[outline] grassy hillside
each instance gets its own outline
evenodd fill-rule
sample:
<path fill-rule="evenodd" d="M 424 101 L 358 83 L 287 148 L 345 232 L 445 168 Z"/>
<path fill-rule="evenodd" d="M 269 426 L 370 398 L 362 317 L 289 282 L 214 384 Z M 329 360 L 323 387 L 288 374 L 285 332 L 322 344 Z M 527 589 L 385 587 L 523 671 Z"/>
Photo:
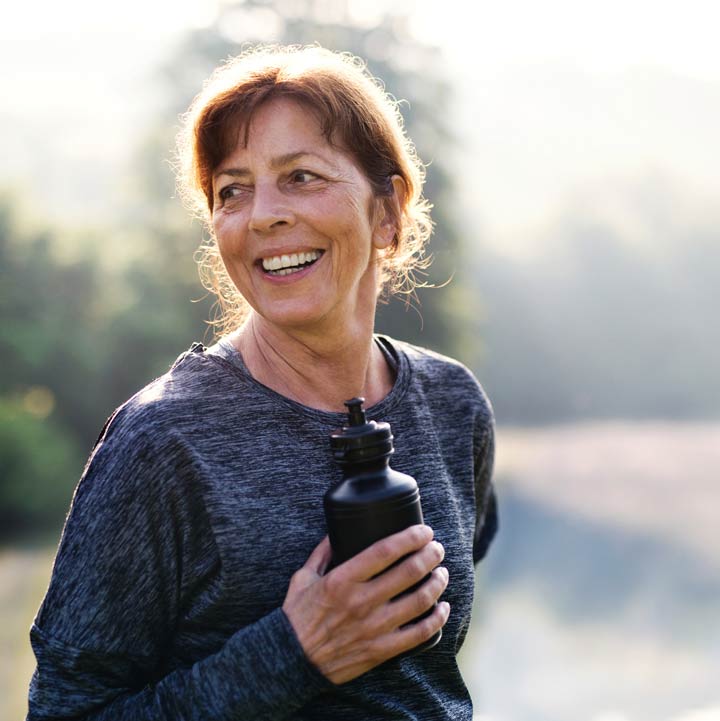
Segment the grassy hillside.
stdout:
<path fill-rule="evenodd" d="M 46 547 L 39 549 L 17 549 L 5 548 L 0 551 L 0 719 L 11 721 L 24 719 L 27 712 L 27 687 L 35 665 L 29 641 L 29 629 L 49 581 L 54 549 Z"/>
<path fill-rule="evenodd" d="M 541 429 L 499 429 L 497 479 L 500 494 L 501 532 L 478 581 L 475 617 L 462 665 L 479 711 L 494 721 L 708 721 L 720 720 L 720 556 L 717 481 L 720 464 L 720 425 L 695 425 L 604 423 Z"/>

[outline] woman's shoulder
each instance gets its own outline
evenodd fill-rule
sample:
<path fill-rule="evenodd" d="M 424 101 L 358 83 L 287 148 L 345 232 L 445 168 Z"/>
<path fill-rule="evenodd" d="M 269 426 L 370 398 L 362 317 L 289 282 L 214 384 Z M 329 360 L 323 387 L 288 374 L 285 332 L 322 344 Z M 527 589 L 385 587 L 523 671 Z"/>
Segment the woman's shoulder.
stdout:
<path fill-rule="evenodd" d="M 485 417 L 488 422 L 492 422 L 493 414 L 492 405 L 482 385 L 473 372 L 461 361 L 428 348 L 384 336 L 380 340 L 391 346 L 397 354 L 405 357 L 412 380 L 410 385 L 418 384 L 429 402 L 447 407 L 462 408 L 464 412 L 468 412 L 470 406 L 474 406 L 475 414 Z"/>
<path fill-rule="evenodd" d="M 402 341 L 386 336 L 380 336 L 380 340 L 394 348 L 396 353 L 404 354 L 413 372 L 431 377 L 436 380 L 440 377 L 454 380 L 460 383 L 466 383 L 470 386 L 480 386 L 479 382 L 472 371 L 461 361 L 428 348 Z"/>
<path fill-rule="evenodd" d="M 150 382 L 117 407 L 106 421 L 98 438 L 98 444 L 112 438 L 116 442 L 121 441 L 125 444 L 134 444 L 145 441 L 158 441 L 170 433 L 195 428 L 224 393 L 222 372 L 212 358 L 203 352 L 205 348 L 194 343 L 190 350 L 184 352 L 175 360 L 167 371 Z"/>
<path fill-rule="evenodd" d="M 74 505 L 93 502 L 110 506 L 114 503 L 126 503 L 132 498 L 143 499 L 154 495 L 181 492 L 183 471 L 188 465 L 188 439 L 200 431 L 212 388 L 217 384 L 213 382 L 214 373 L 212 360 L 199 353 L 188 351 L 179 356 L 166 372 L 149 383 L 119 406 L 105 422 L 90 453 L 76 491 Z"/>

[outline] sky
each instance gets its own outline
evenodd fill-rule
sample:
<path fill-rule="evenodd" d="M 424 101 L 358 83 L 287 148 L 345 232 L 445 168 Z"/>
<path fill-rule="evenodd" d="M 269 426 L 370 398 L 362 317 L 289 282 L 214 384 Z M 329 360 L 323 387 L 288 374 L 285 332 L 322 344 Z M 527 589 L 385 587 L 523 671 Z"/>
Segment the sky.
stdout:
<path fill-rule="evenodd" d="M 411 8 L 412 29 L 420 38 L 443 47 L 445 70 L 457 86 L 453 105 L 439 110 L 452 114 L 461 141 L 457 159 L 457 183 L 464 222 L 488 242 L 522 252 L 523 245 L 580 195 L 637 184 L 655 177 L 678 187 L 699 204 L 712 203 L 720 193 L 716 128 L 720 127 L 720 57 L 715 36 L 720 23 L 720 4 L 712 0 L 606 0 L 602 3 L 581 3 L 571 0 L 481 2 L 406 0 L 403 6 Z M 115 189 L 113 178 L 130 159 L 142 130 L 150 123 L 161 102 L 152 93 L 155 69 L 185 29 L 209 24 L 217 6 L 211 0 L 130 0 L 109 4 L 87 0 L 41 1 L 0 10 L 0 152 L 3 158 L 0 182 L 19 186 L 31 199 L 37 177 L 50 182 L 58 195 L 48 214 L 68 219 L 101 217 Z M 352 0 L 353 10 L 364 23 L 400 3 Z M 75 198 L 70 178 L 79 173 L 94 178 L 94 192 Z"/>

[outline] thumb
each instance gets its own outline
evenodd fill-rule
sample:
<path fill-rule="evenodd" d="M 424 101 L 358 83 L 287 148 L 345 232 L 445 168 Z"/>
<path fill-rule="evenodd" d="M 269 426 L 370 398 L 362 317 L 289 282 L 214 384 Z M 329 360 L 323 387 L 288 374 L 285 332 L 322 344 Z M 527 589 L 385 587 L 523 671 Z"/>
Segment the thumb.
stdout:
<path fill-rule="evenodd" d="M 312 571 L 318 575 L 323 575 L 331 562 L 332 552 L 328 536 L 326 535 L 316 547 L 308 558 L 305 564 L 305 568 Z"/>

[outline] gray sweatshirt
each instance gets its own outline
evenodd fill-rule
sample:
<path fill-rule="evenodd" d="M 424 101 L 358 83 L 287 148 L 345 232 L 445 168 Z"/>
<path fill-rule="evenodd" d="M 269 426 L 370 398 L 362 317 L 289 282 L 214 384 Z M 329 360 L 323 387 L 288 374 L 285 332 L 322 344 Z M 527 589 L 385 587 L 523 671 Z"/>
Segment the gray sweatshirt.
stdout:
<path fill-rule="evenodd" d="M 178 359 L 171 369 L 121 406 L 106 424 L 75 492 L 53 568 L 51 583 L 29 634 L 38 665 L 30 683 L 28 719 L 251 721 L 259 719 L 353 720 L 406 719 L 470 721 L 473 707 L 455 661 L 470 622 L 475 563 L 483 556 L 496 529 L 495 499 L 492 491 L 493 421 L 489 402 L 472 374 L 461 364 L 430 352 L 380 336 L 375 339 L 397 372 L 392 393 L 368 411 L 368 418 L 390 422 L 396 442 L 391 467 L 414 476 L 419 484 L 425 520 L 445 548 L 450 581 L 443 597 L 452 607 L 440 644 L 423 654 L 392 660 L 348 683 L 334 686 L 308 661 L 281 606 L 291 577 L 326 533 L 321 499 L 329 486 L 342 478 L 329 452 L 329 434 L 344 425 L 345 415 L 311 409 L 289 400 L 251 378 L 238 353 L 225 341 L 208 350 L 196 346 Z"/>

